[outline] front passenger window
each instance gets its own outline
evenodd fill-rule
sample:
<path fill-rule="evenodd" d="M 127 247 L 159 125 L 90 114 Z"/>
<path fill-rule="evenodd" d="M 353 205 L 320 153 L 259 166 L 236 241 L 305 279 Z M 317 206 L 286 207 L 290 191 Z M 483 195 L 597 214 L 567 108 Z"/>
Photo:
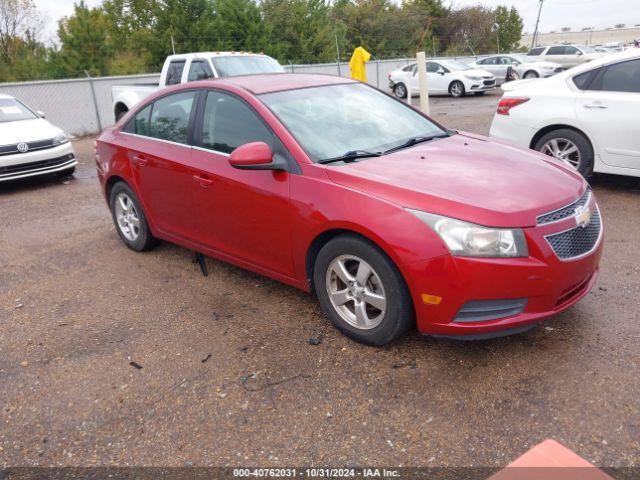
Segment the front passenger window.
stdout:
<path fill-rule="evenodd" d="M 149 126 L 149 136 L 160 139 L 185 144 L 187 144 L 189 120 L 193 106 L 196 92 L 191 91 L 174 94 L 164 97 L 156 101 L 153 105 Z"/>
<path fill-rule="evenodd" d="M 274 136 L 254 111 L 241 100 L 225 93 L 210 91 L 207 95 L 203 121 L 202 146 L 218 152 L 230 153 L 238 147 L 247 143 L 260 141 L 266 143 L 275 151 L 277 144 Z"/>

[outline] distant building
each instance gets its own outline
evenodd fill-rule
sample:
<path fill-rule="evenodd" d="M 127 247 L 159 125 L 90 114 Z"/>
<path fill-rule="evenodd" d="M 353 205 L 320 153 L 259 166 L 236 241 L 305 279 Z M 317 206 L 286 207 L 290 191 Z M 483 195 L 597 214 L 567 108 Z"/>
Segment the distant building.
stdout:
<path fill-rule="evenodd" d="M 562 43 L 590 45 L 621 44 L 632 44 L 635 39 L 640 38 L 640 24 L 633 27 L 598 29 L 582 29 L 579 31 L 567 31 L 563 28 L 561 32 L 538 33 L 537 40 L 537 45 L 550 45 Z M 532 33 L 523 35 L 519 44 L 530 48 L 532 40 Z"/>

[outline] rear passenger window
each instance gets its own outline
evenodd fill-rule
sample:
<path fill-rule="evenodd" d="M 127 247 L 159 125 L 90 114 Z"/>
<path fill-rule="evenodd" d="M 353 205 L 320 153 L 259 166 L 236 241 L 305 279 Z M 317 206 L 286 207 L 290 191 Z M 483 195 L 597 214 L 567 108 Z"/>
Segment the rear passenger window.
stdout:
<path fill-rule="evenodd" d="M 544 51 L 545 47 L 537 47 L 530 50 L 530 52 L 526 55 L 531 56 L 539 56 Z"/>
<path fill-rule="evenodd" d="M 552 46 L 554 47 L 550 47 L 547 53 L 547 55 L 564 55 L 565 53 L 565 47 L 563 46 Z"/>
<path fill-rule="evenodd" d="M 151 109 L 151 104 L 137 114 L 134 119 L 134 124 L 131 132 L 139 135 L 148 136 L 149 134 L 149 117 Z"/>
<path fill-rule="evenodd" d="M 179 61 L 174 61 L 170 62 L 167 72 L 165 84 L 167 85 L 173 85 L 181 83 L 182 74 L 185 66 L 185 60 L 181 60 Z"/>
<path fill-rule="evenodd" d="M 203 121 L 202 147 L 225 153 L 230 153 L 238 147 L 247 143 L 261 141 L 266 143 L 276 152 L 277 142 L 274 136 L 252 109 L 242 101 L 230 95 L 218 92 L 210 91 L 207 96 L 206 104 Z"/>
<path fill-rule="evenodd" d="M 150 119 L 149 130 L 149 136 L 160 139 L 185 144 L 187 144 L 189 120 L 193 106 L 196 92 L 192 91 L 174 94 L 157 100 L 153 105 Z"/>
<path fill-rule="evenodd" d="M 604 91 L 640 93 L 640 59 L 637 59 L 608 66 L 603 74 L 601 80 L 601 86 L 600 90 Z"/>
<path fill-rule="evenodd" d="M 572 79 L 577 88 L 581 90 L 588 90 L 594 78 L 598 73 L 601 69 L 595 69 L 590 71 L 577 75 Z"/>

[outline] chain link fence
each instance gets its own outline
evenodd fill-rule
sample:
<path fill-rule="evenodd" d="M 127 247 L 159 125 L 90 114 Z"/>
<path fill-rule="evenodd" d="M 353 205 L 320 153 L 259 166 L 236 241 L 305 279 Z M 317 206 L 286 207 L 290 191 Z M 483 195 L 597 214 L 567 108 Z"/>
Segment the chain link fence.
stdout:
<path fill-rule="evenodd" d="M 68 133 L 77 136 L 93 134 L 114 123 L 114 116 L 111 92 L 111 88 L 116 85 L 139 85 L 143 84 L 158 85 L 160 74 L 155 74 L 140 75 L 25 82 L 0 84 L 0 94 L 6 94 L 15 97 L 34 110 L 39 110 L 45 113 L 48 120 Z M 388 77 L 391 72 L 407 65 L 416 60 L 410 57 L 400 59 L 370 61 L 366 65 L 368 83 L 382 90 L 388 91 Z M 344 77 L 350 77 L 348 63 L 326 63 L 301 65 L 289 64 L 284 66 L 287 71 L 295 73 L 307 73 L 337 75 Z M 479 57 L 454 57 L 462 63 L 470 63 Z"/>

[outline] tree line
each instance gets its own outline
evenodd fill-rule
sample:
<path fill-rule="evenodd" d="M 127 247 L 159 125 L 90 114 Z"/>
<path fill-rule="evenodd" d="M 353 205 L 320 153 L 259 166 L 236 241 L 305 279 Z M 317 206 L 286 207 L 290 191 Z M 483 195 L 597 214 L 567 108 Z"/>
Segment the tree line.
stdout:
<path fill-rule="evenodd" d="M 74 77 L 134 74 L 159 71 L 166 56 L 172 53 L 203 51 L 244 51 L 263 52 L 279 60 L 282 64 L 335 62 L 338 58 L 346 63 L 355 47 L 362 46 L 379 59 L 414 56 L 417 51 L 424 50 L 430 55 L 470 55 L 517 49 L 524 23 L 516 9 L 502 6 L 492 9 L 481 5 L 461 8 L 445 7 L 441 0 L 405 0 L 400 3 L 388 0 L 104 0 L 101 6 L 90 8 L 81 0 L 75 4 L 73 14 L 58 21 L 58 42 L 42 41 L 43 19 L 32 0 L 0 0 L 0 82 Z"/>

